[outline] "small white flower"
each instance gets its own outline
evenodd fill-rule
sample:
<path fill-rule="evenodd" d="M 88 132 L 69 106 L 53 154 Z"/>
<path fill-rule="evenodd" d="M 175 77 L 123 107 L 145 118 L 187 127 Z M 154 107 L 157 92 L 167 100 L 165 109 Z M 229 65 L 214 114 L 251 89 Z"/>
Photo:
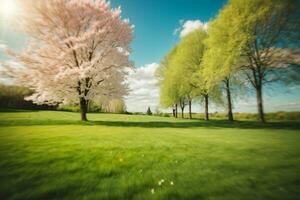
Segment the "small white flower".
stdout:
<path fill-rule="evenodd" d="M 154 188 L 151 189 L 151 190 L 152 195 L 153 194 L 155 193 Z"/>
<path fill-rule="evenodd" d="M 170 181 L 170 185 L 174 185 L 173 181 Z"/>
<path fill-rule="evenodd" d="M 158 182 L 158 185 L 162 185 L 162 183 L 166 182 L 164 181 L 166 180 L 162 179 Z"/>

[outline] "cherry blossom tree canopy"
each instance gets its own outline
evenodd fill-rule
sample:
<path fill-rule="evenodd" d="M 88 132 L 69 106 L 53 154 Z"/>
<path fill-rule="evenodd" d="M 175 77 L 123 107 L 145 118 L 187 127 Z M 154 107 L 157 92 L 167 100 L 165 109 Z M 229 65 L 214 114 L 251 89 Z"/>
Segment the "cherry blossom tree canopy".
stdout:
<path fill-rule="evenodd" d="M 128 58 L 131 50 L 129 45 L 132 39 L 133 26 L 126 20 L 121 20 L 121 8 L 112 9 L 109 3 L 103 0 L 48 0 L 44 1 L 25 0 L 20 0 L 19 3 L 23 11 L 20 15 L 18 24 L 20 29 L 30 37 L 26 49 L 19 53 L 7 51 L 18 62 L 18 67 L 10 66 L 6 66 L 6 73 L 10 75 L 16 83 L 29 87 L 35 91 L 33 95 L 27 98 L 38 104 L 79 103 L 80 99 L 87 101 L 103 97 L 110 99 L 120 98 L 127 93 L 127 88 L 124 82 L 126 75 L 127 68 L 131 68 L 133 65 Z"/>

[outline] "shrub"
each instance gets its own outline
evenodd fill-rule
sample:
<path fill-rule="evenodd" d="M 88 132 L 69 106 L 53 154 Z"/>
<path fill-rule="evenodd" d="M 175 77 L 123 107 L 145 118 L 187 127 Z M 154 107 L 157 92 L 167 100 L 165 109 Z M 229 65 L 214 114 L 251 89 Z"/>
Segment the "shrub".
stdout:
<path fill-rule="evenodd" d="M 77 105 L 59 105 L 57 109 L 57 110 L 62 111 L 75 112 L 79 112 L 80 111 L 80 107 Z"/>
<path fill-rule="evenodd" d="M 20 109 L 41 110 L 52 110 L 56 109 L 56 106 L 41 105 L 37 105 L 32 102 L 33 101 L 25 101 L 25 97 L 29 96 L 33 93 L 32 92 L 31 90 L 25 87 L 9 85 L 0 84 L 0 109 Z"/>
<path fill-rule="evenodd" d="M 166 113 L 163 113 L 162 116 L 165 117 L 170 117 L 170 114 Z"/>
<path fill-rule="evenodd" d="M 150 107 L 148 107 L 146 114 L 148 115 L 152 115 L 152 113 Z"/>
<path fill-rule="evenodd" d="M 107 111 L 113 113 L 125 113 L 126 111 L 126 106 L 123 100 L 121 99 L 114 99 L 110 101 L 108 106 Z"/>

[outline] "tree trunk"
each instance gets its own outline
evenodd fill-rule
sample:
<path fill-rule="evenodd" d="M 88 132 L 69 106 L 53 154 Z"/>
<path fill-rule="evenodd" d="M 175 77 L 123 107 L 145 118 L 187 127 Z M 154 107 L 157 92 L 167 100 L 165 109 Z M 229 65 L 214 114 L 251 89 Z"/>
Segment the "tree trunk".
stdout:
<path fill-rule="evenodd" d="M 175 117 L 178 118 L 178 104 L 176 104 L 175 107 Z"/>
<path fill-rule="evenodd" d="M 227 97 L 228 109 L 228 119 L 229 121 L 233 121 L 235 119 L 233 119 L 232 104 L 231 96 L 230 85 L 229 79 L 227 79 L 225 80 L 226 88 Z"/>
<path fill-rule="evenodd" d="M 259 121 L 263 123 L 267 122 L 265 120 L 263 106 L 262 88 L 262 86 L 258 86 L 257 88 L 256 86 L 256 93 L 257 103 L 258 111 Z"/>
<path fill-rule="evenodd" d="M 191 105 L 192 107 L 192 102 L 193 101 L 189 100 L 189 118 L 192 119 L 192 110 Z"/>
<path fill-rule="evenodd" d="M 181 107 L 181 117 L 184 118 L 184 107 Z"/>
<path fill-rule="evenodd" d="M 86 116 L 88 109 L 88 101 L 82 97 L 80 99 L 80 104 L 81 120 L 83 121 L 87 121 L 87 116 Z"/>
<path fill-rule="evenodd" d="M 209 118 L 208 107 L 208 100 L 209 96 L 206 94 L 205 96 L 204 94 L 205 102 L 205 120 L 207 120 L 208 122 Z"/>
<path fill-rule="evenodd" d="M 184 117 L 184 112 L 185 104 L 184 100 L 180 100 L 181 116 L 183 119 Z"/>
<path fill-rule="evenodd" d="M 172 116 L 175 117 L 175 108 L 173 106 L 172 111 Z"/>

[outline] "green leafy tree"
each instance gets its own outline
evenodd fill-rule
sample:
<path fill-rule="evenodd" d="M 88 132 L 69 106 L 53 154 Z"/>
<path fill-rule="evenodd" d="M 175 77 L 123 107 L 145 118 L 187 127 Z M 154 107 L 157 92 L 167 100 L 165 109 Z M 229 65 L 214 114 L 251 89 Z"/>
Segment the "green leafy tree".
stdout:
<path fill-rule="evenodd" d="M 177 50 L 177 55 L 174 60 L 173 60 L 177 75 L 181 79 L 180 84 L 179 91 L 181 98 L 188 102 L 189 108 L 189 114 L 190 118 L 192 117 L 191 110 L 191 104 L 192 100 L 199 99 L 199 95 L 204 102 L 205 114 L 205 120 L 209 120 L 209 99 L 215 103 L 221 103 L 221 92 L 219 89 L 219 85 L 215 85 L 212 87 L 208 87 L 203 71 L 203 67 L 202 63 L 204 54 L 207 48 L 206 47 L 205 41 L 207 38 L 207 32 L 203 30 L 199 29 L 190 33 L 182 39 L 178 45 Z"/>
<path fill-rule="evenodd" d="M 199 84 L 199 78 L 198 73 L 199 69 L 205 49 L 204 41 L 207 37 L 207 33 L 203 30 L 199 29 L 190 33 L 183 38 L 180 42 L 177 47 L 176 55 L 171 61 L 176 79 L 181 83 L 178 88 L 178 92 L 180 97 L 180 105 L 182 112 L 182 116 L 183 118 L 184 107 L 189 104 L 189 117 L 192 118 L 192 112 L 191 108 L 193 99 L 201 94 L 201 90 L 206 86 L 203 84 Z"/>
<path fill-rule="evenodd" d="M 173 116 L 177 118 L 179 97 L 178 95 L 177 82 L 174 77 L 172 71 L 170 70 L 171 66 L 171 60 L 175 57 L 177 50 L 177 46 L 175 46 L 164 58 L 161 62 L 155 73 L 155 75 L 158 80 L 158 85 L 160 88 L 160 103 L 163 107 L 167 108 L 168 107 L 172 107 L 173 115 Z"/>
<path fill-rule="evenodd" d="M 174 105 L 176 109 L 175 113 L 177 113 L 177 105 L 179 105 L 181 109 L 182 117 L 184 117 L 184 108 L 189 104 L 189 115 L 192 119 L 192 113 L 191 108 L 192 104 L 192 100 L 199 99 L 199 95 L 204 99 L 205 105 L 205 119 L 209 120 L 208 111 L 208 100 L 210 96 L 214 98 L 219 90 L 216 89 L 217 87 L 208 88 L 205 80 L 203 77 L 202 68 L 201 64 L 203 55 L 206 49 L 204 42 L 207 37 L 207 33 L 203 30 L 195 30 L 184 37 L 177 45 L 164 59 L 161 63 L 161 66 L 157 72 L 157 75 L 161 91 L 161 104 L 166 107 Z M 222 93 L 218 92 L 219 96 Z"/>
<path fill-rule="evenodd" d="M 299 78 L 299 43 L 300 39 L 299 32 L 299 3 L 295 0 L 230 0 L 228 4 L 223 8 L 216 19 L 211 22 L 209 29 L 209 37 L 206 41 L 208 49 L 204 56 L 203 64 L 205 77 L 210 87 L 220 81 L 228 79 L 231 75 L 237 72 L 242 72 L 248 82 L 256 90 L 257 104 L 259 117 L 261 122 L 265 122 L 263 104 L 263 85 L 277 81 L 282 81 L 286 83 L 290 83 Z"/>

